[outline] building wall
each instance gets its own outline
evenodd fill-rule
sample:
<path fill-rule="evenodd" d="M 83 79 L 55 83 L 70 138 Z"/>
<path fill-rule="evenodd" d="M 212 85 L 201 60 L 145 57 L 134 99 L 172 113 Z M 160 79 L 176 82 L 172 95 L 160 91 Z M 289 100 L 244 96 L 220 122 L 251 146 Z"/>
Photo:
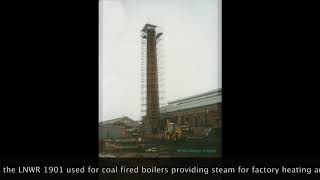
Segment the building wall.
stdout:
<path fill-rule="evenodd" d="M 208 126 L 216 128 L 221 128 L 222 113 L 221 108 L 222 110 L 221 103 L 217 103 L 219 104 L 214 104 L 212 107 L 212 111 L 211 109 L 208 113 Z"/>
<path fill-rule="evenodd" d="M 126 136 L 126 132 L 125 128 L 118 126 L 99 126 L 99 140 L 112 139 L 124 138 Z"/>
<path fill-rule="evenodd" d="M 208 106 L 190 109 L 188 109 L 181 111 L 177 111 L 166 113 L 161 114 L 161 129 L 163 130 L 165 127 L 166 121 L 168 120 L 172 122 L 176 123 L 180 126 L 182 125 L 189 126 L 192 131 L 196 134 L 198 134 L 198 132 L 202 132 L 203 128 L 221 128 L 222 122 L 221 124 L 222 118 L 222 108 L 221 103 L 216 103 L 218 104 L 213 104 Z"/>

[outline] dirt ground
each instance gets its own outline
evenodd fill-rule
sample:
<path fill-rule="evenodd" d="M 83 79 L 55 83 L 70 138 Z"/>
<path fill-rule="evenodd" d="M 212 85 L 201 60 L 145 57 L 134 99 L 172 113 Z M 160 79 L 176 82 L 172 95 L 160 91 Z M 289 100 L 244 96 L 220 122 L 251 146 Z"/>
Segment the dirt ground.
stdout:
<path fill-rule="evenodd" d="M 210 141 L 204 140 L 193 140 L 177 142 L 170 142 L 146 143 L 141 147 L 141 145 L 127 144 L 124 143 L 120 145 L 118 143 L 117 145 L 113 144 L 109 145 L 109 147 L 117 147 L 115 148 L 106 148 L 105 151 L 101 152 L 99 156 L 102 158 L 107 157 L 160 157 L 158 158 L 165 157 L 221 157 L 221 142 L 217 139 L 210 139 Z"/>

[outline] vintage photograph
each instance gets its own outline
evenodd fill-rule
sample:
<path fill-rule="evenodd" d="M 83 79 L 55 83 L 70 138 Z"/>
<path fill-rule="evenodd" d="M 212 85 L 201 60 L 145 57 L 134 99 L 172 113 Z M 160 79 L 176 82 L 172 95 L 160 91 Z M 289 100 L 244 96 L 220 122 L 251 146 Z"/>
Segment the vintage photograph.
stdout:
<path fill-rule="evenodd" d="M 99 0 L 99 7 L 99 158 L 144 157 L 206 157 L 210 158 L 221 157 L 222 131 L 222 97 L 221 46 L 222 42 L 221 35 L 221 0 Z"/>

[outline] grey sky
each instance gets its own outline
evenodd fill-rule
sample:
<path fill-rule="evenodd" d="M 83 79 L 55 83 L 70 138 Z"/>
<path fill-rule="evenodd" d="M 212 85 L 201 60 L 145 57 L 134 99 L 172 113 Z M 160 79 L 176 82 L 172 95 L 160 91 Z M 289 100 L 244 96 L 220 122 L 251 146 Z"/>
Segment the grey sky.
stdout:
<path fill-rule="evenodd" d="M 219 26 L 219 9 L 218 0 L 100 0 L 100 7 L 100 84 L 100 121 L 115 118 L 124 115 L 128 116 L 136 120 L 140 119 L 140 61 L 141 57 L 140 32 L 146 22 L 159 26 L 163 33 L 163 41 L 162 52 L 165 62 L 165 72 L 164 77 L 165 81 L 166 99 L 168 101 L 192 95 L 222 87 L 221 86 L 221 64 L 219 60 Z"/>

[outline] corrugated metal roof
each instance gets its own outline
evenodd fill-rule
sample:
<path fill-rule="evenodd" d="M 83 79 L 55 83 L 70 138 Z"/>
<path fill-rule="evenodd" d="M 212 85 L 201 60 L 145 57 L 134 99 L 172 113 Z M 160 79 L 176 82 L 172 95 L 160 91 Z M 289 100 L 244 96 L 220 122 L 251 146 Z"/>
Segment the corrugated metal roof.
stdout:
<path fill-rule="evenodd" d="M 218 89 L 212 90 L 210 91 L 195 95 L 180 99 L 175 100 L 167 103 L 170 104 L 171 104 L 179 102 L 184 101 L 191 99 L 194 99 L 200 97 L 204 97 L 208 95 L 212 96 L 213 95 L 218 95 L 222 93 L 222 89 L 220 88 Z"/>
<path fill-rule="evenodd" d="M 194 108 L 199 107 L 206 106 L 222 102 L 222 93 L 221 88 L 219 89 L 207 92 L 192 96 L 169 102 L 167 106 L 161 107 L 161 113 L 171 112 L 176 111 Z"/>

